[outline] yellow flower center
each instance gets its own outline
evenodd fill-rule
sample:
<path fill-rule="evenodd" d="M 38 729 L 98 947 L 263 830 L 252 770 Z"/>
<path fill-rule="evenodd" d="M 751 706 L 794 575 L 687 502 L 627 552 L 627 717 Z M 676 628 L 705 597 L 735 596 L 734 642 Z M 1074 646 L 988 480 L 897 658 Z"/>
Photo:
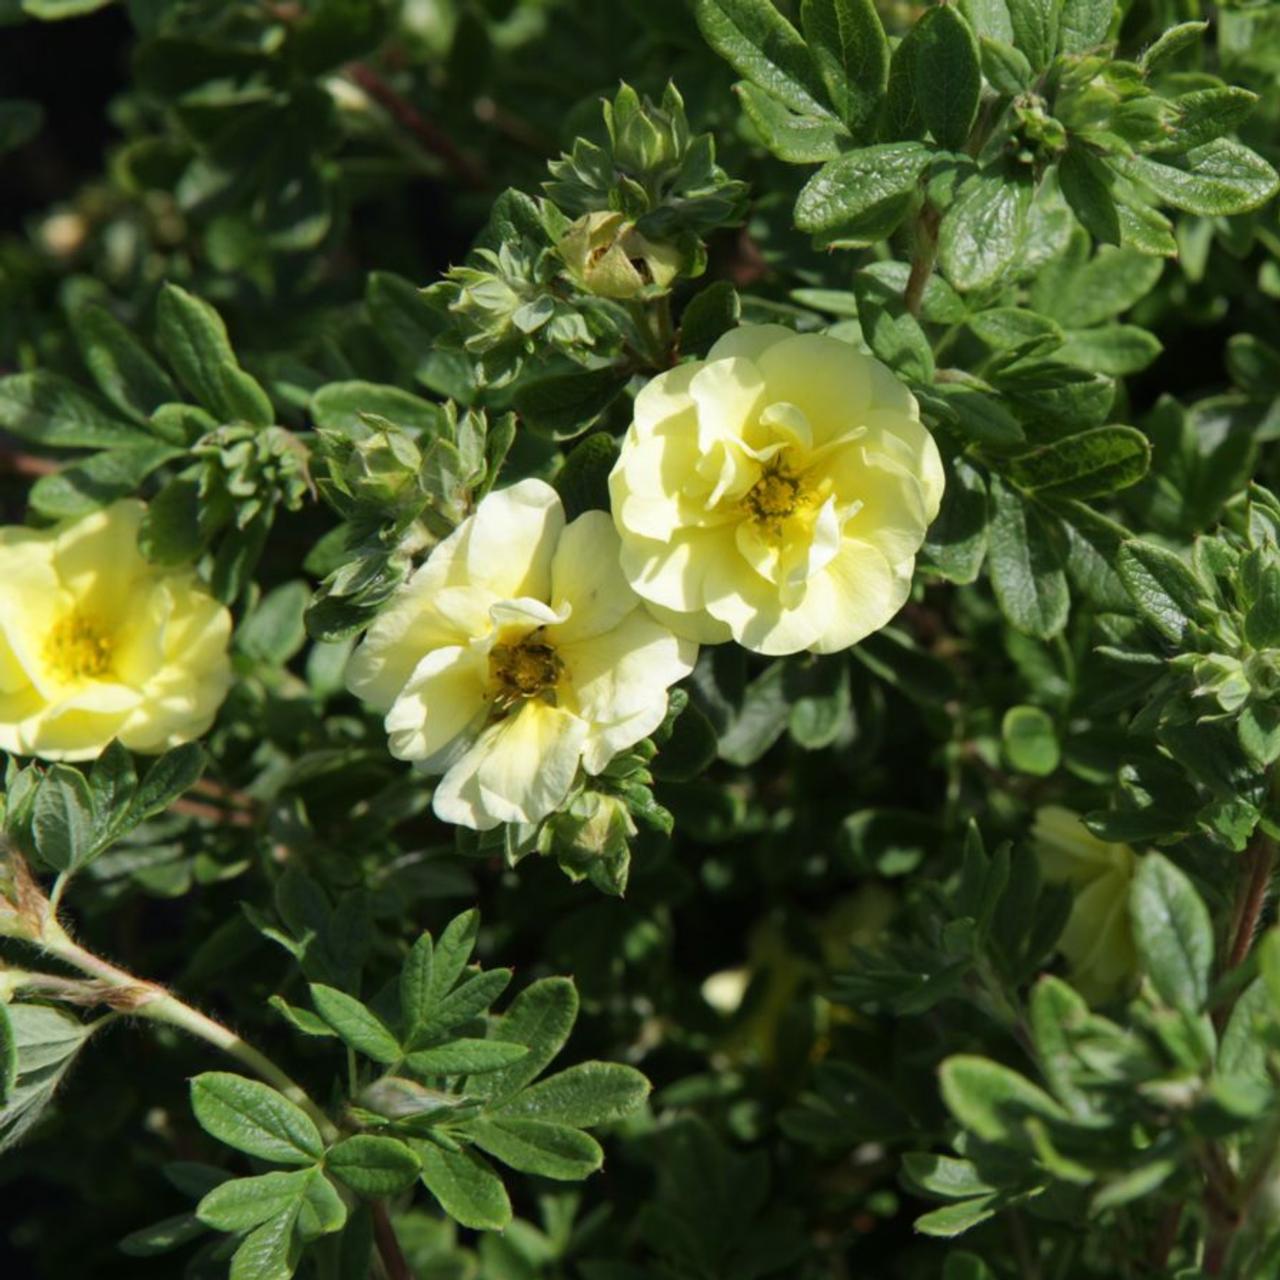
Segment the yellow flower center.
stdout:
<path fill-rule="evenodd" d="M 112 635 L 99 619 L 74 609 L 56 621 L 45 640 L 44 657 L 49 667 L 64 681 L 101 677 L 107 674 L 111 668 L 114 647 Z"/>
<path fill-rule="evenodd" d="M 749 518 L 766 532 L 775 536 L 781 534 L 783 523 L 811 504 L 811 490 L 802 477 L 784 469 L 776 467 L 765 471 L 741 500 L 741 506 Z"/>
<path fill-rule="evenodd" d="M 535 638 L 536 633 L 514 644 L 497 645 L 491 651 L 489 657 L 490 677 L 497 690 L 496 700 L 500 706 L 509 706 L 519 701 L 541 696 L 555 689 L 564 671 L 563 663 L 552 646 Z"/>

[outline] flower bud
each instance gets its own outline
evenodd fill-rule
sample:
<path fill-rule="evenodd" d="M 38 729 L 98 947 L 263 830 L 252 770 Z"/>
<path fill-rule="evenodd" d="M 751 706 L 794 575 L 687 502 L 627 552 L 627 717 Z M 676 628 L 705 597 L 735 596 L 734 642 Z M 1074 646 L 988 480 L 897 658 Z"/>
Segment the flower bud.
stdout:
<path fill-rule="evenodd" d="M 377 428 L 356 444 L 347 461 L 345 478 L 354 496 L 380 504 L 394 504 L 407 494 L 416 493 L 422 460 L 421 452 L 407 432 L 388 424 Z"/>
<path fill-rule="evenodd" d="M 634 298 L 648 291 L 665 290 L 680 273 L 684 256 L 671 245 L 652 242 L 619 212 L 599 211 L 585 215 L 574 222 L 559 243 L 558 250 L 572 278 L 586 291 L 601 297 L 616 299 Z"/>

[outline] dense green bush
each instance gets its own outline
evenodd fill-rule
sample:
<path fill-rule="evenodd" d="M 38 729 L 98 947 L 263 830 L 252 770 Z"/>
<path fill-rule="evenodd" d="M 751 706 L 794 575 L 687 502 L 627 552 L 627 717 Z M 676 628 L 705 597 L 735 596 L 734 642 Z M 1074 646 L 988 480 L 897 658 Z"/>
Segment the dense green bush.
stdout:
<path fill-rule="evenodd" d="M 6 1276 L 619 1280 L 1280 1276 L 1280 930 L 1270 929 L 1280 747 L 1280 415 L 1280 3 L 1129 0 L 120 0 L 0 0 L 15 93 L 0 103 L 10 233 L 0 246 L 0 1029 L 0 1156 Z M 77 89 L 78 67 L 104 51 L 120 61 L 107 110 Z"/>

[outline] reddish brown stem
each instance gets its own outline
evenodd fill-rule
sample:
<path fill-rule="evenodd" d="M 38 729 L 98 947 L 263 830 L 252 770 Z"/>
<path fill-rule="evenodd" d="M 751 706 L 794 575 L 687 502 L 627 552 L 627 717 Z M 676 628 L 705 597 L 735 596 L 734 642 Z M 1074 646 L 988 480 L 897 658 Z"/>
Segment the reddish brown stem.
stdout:
<path fill-rule="evenodd" d="M 1241 889 L 1240 903 L 1236 918 L 1234 934 L 1227 959 L 1227 969 L 1232 970 L 1242 964 L 1249 954 L 1269 893 L 1275 853 L 1274 845 L 1268 837 L 1259 833 L 1244 854 L 1245 866 Z"/>
<path fill-rule="evenodd" d="M 27 477 L 36 478 L 54 473 L 60 468 L 55 461 L 15 451 L 0 449 L 0 473 L 4 473 Z"/>
<path fill-rule="evenodd" d="M 938 232 L 941 216 L 933 206 L 926 203 L 919 215 L 916 225 L 916 241 L 907 284 L 904 293 L 904 303 L 907 310 L 912 316 L 919 317 L 925 289 L 932 274 L 937 253 Z"/>
<path fill-rule="evenodd" d="M 346 75 L 383 108 L 428 151 L 442 160 L 459 180 L 471 189 L 484 189 L 488 184 L 484 173 L 445 133 L 429 120 L 372 68 L 367 63 L 357 62 L 346 67 Z"/>
<path fill-rule="evenodd" d="M 414 1280 L 414 1275 L 400 1246 L 385 1205 L 382 1201 L 373 1201 L 371 1207 L 375 1241 L 379 1256 L 387 1273 L 388 1280 Z"/>

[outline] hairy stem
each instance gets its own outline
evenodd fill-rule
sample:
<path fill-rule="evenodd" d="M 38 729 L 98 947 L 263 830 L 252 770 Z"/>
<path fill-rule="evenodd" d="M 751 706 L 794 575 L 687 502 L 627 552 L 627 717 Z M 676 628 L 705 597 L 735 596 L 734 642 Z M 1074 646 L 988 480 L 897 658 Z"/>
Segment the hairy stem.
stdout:
<path fill-rule="evenodd" d="M 908 279 L 904 294 L 904 305 L 912 316 L 919 317 L 925 289 L 932 273 L 937 254 L 940 213 L 931 205 L 926 203 L 918 216 L 915 229 L 915 245 Z"/>
<path fill-rule="evenodd" d="M 298 1084 L 270 1059 L 227 1027 L 188 1005 L 159 985 L 136 977 L 76 944 L 56 921 L 49 918 L 40 941 L 46 952 L 95 979 L 101 984 L 103 1002 L 116 1010 L 172 1026 L 193 1035 L 232 1057 L 307 1112 L 328 1142 L 336 1140 L 339 1132 L 323 1111 Z"/>

